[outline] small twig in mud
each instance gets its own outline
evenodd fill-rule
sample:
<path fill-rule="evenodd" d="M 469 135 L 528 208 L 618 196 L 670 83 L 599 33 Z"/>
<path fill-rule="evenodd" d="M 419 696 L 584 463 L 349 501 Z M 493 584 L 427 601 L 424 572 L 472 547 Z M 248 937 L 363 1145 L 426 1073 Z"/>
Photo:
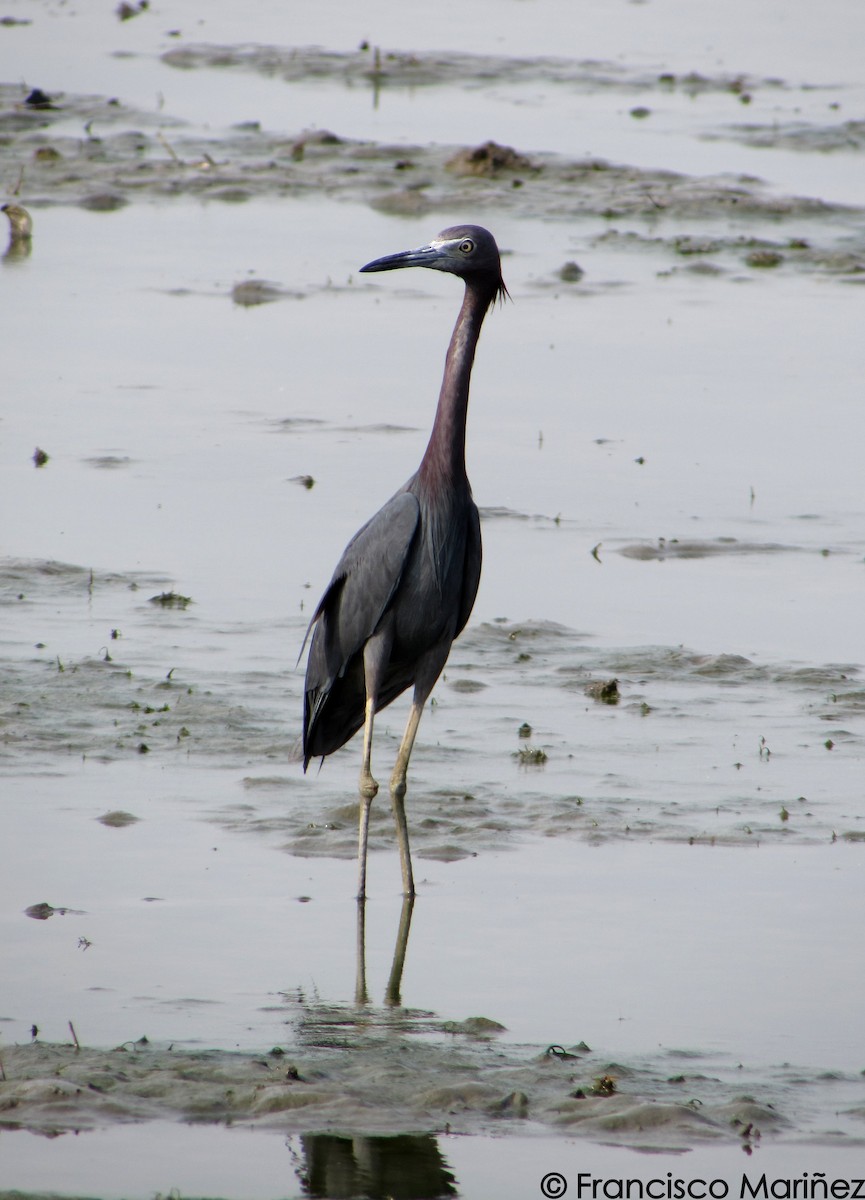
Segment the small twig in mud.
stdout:
<path fill-rule="evenodd" d="M 157 133 L 157 138 L 168 152 L 173 160 L 178 165 L 183 165 L 181 160 L 160 129 Z"/>
<path fill-rule="evenodd" d="M 73 1024 L 71 1020 L 68 1021 L 68 1026 L 72 1036 L 74 1045 L 76 1052 L 80 1051 L 80 1044 Z"/>

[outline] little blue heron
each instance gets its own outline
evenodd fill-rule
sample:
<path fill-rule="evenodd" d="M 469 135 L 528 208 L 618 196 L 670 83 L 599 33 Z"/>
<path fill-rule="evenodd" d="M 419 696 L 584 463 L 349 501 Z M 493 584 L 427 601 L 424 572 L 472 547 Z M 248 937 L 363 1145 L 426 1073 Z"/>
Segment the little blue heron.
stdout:
<path fill-rule="evenodd" d="M 429 441 L 417 472 L 351 539 L 309 624 L 312 635 L 305 680 L 304 729 L 304 771 L 312 758 L 326 756 L 341 747 L 363 726 L 364 734 L 360 777 L 359 858 L 359 899 L 365 897 L 367 844 L 370 804 L 379 787 L 370 769 L 374 715 L 413 684 L 413 702 L 390 782 L 405 896 L 415 895 L 404 802 L 408 764 L 423 708 L 445 664 L 453 642 L 468 621 L 478 589 L 482 555 L 479 517 L 465 469 L 465 434 L 471 370 L 484 316 L 495 301 L 506 296 L 497 244 L 489 231 L 475 225 L 449 227 L 422 248 L 381 257 L 361 268 L 366 273 L 420 266 L 455 274 L 465 281 L 465 294 L 448 348 L 438 405 Z"/>

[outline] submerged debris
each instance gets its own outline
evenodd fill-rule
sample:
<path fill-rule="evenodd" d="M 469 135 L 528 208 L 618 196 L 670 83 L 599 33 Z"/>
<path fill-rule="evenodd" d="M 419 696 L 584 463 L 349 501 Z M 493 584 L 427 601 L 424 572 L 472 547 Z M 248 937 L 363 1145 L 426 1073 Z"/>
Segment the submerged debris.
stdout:
<path fill-rule="evenodd" d="M 590 1090 L 593 1095 L 606 1096 L 613 1095 L 617 1090 L 616 1079 L 612 1076 L 608 1074 L 603 1075 L 595 1078 Z"/>
<path fill-rule="evenodd" d="M 444 1032 L 456 1035 L 464 1035 L 469 1037 L 483 1039 L 493 1037 L 505 1032 L 507 1027 L 494 1020 L 483 1017 L 471 1017 L 461 1021 L 447 1021 L 442 1026 Z"/>
<path fill-rule="evenodd" d="M 251 307 L 272 302 L 279 299 L 282 291 L 279 285 L 263 280 L 249 280 L 235 284 L 232 289 L 231 296 L 232 300 L 236 305 L 244 307 Z"/>
<path fill-rule="evenodd" d="M 116 192 L 105 191 L 86 195 L 79 202 L 81 207 L 92 212 L 112 212 L 123 208 L 128 202 L 125 196 Z"/>
<path fill-rule="evenodd" d="M 149 7 L 149 0 L 141 0 L 136 4 L 129 3 L 128 0 L 122 0 L 115 11 L 120 21 L 125 21 L 133 18 L 147 11 Z"/>
<path fill-rule="evenodd" d="M 542 749 L 537 747 L 525 746 L 516 751 L 514 756 L 522 766 L 539 766 L 547 763 L 547 753 Z"/>
<path fill-rule="evenodd" d="M 10 226 L 10 238 L 14 240 L 26 240 L 31 238 L 33 230 L 33 224 L 31 214 L 23 207 L 14 203 L 5 203 L 0 209 L 7 216 Z"/>
<path fill-rule="evenodd" d="M 746 256 L 746 263 L 753 268 L 772 268 L 778 266 L 783 263 L 784 259 L 783 255 L 776 250 L 768 249 L 755 249 Z"/>
<path fill-rule="evenodd" d="M 559 269 L 558 276 L 561 281 L 569 283 L 579 282 L 583 277 L 585 273 L 582 267 L 574 261 L 568 261 Z"/>
<path fill-rule="evenodd" d="M 123 828 L 138 822 L 140 818 L 131 813 L 121 810 L 114 810 L 104 814 L 97 818 L 98 822 L 107 827 L 118 828 Z"/>
<path fill-rule="evenodd" d="M 30 906 L 24 910 L 25 915 L 36 920 L 46 920 L 55 915 L 65 916 L 69 914 L 80 915 L 80 911 L 63 906 L 55 907 L 46 902 L 41 902 Z"/>
<path fill-rule="evenodd" d="M 32 252 L 32 237 L 33 223 L 29 212 L 20 205 L 9 203 L 3 205 L 0 210 L 6 214 L 10 224 L 9 241 L 6 249 L 2 256 L 4 264 L 10 264 L 28 258 Z"/>
<path fill-rule="evenodd" d="M 191 598 L 174 592 L 170 590 L 151 597 L 148 602 L 163 608 L 184 609 L 193 602 Z"/>
<path fill-rule="evenodd" d="M 446 162 L 446 169 L 455 175 L 481 176 L 487 178 L 493 178 L 506 171 L 539 171 L 528 159 L 510 147 L 502 146 L 491 140 L 477 147 L 462 149 Z"/>
<path fill-rule="evenodd" d="M 593 681 L 587 684 L 584 690 L 587 696 L 601 703 L 615 705 L 619 703 L 620 695 L 617 678 L 604 681 Z"/>
<path fill-rule="evenodd" d="M 38 87 L 32 89 L 24 100 L 24 104 L 30 108 L 43 110 L 48 109 L 52 109 L 56 107 L 51 97 Z"/>

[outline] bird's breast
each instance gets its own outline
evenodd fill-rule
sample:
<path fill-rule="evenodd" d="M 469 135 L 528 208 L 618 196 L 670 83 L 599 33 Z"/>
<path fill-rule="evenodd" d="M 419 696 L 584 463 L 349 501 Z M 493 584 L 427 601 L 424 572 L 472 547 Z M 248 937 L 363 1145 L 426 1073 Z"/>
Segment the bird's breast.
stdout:
<path fill-rule="evenodd" d="M 466 569 L 466 554 L 473 503 L 469 496 L 466 503 L 455 506 L 421 504 L 419 528 L 402 580 L 397 611 L 396 639 L 401 648 L 416 650 L 419 646 L 436 644 L 444 638 L 454 638 L 460 610 Z"/>

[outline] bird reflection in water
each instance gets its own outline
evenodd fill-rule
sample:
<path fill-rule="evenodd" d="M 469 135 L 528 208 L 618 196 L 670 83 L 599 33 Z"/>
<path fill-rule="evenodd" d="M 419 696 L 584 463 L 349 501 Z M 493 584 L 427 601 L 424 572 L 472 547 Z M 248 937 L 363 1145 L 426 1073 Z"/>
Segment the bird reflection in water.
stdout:
<path fill-rule="evenodd" d="M 378 1135 L 328 1132 L 299 1134 L 288 1139 L 287 1145 L 295 1160 L 295 1170 L 304 1196 L 333 1200 L 439 1200 L 458 1195 L 455 1178 L 440 1150 L 437 1138 L 432 1133 Z M 347 1036 L 359 1039 L 354 1044 L 354 1053 L 361 1053 L 366 1038 L 387 1031 L 390 1039 L 407 1030 L 419 1031 L 432 1013 L 402 1010 L 401 989 L 414 900 L 406 896 L 402 903 L 393 959 L 385 990 L 383 1011 L 370 1004 L 366 981 L 365 952 L 366 901 L 357 900 L 357 967 L 355 1005 L 353 1009 L 344 1006 L 304 1004 L 302 1039 L 313 1045 L 338 1045 L 345 1050 Z"/>
<path fill-rule="evenodd" d="M 404 968 L 414 902 L 414 897 L 406 896 L 403 901 L 391 969 L 385 992 L 385 1005 L 391 1008 L 398 1007 L 402 1004 L 401 996 L 402 976 Z M 369 1002 L 366 980 L 365 929 L 366 904 L 364 899 L 357 898 L 357 942 L 355 1002 L 359 1006 L 366 1006 Z"/>
<path fill-rule="evenodd" d="M 300 1138 L 303 1162 L 296 1167 L 304 1196 L 341 1200 L 363 1196 L 367 1200 L 435 1200 L 457 1195 L 455 1179 L 440 1151 L 436 1138 L 432 1134 L 358 1135 L 304 1134 Z"/>
<path fill-rule="evenodd" d="M 482 557 L 480 524 L 465 467 L 465 437 L 471 371 L 484 317 L 496 301 L 506 296 L 497 244 L 489 231 L 472 224 L 447 228 L 426 246 L 377 259 L 360 269 L 364 272 L 379 272 L 418 266 L 454 274 L 465 282 L 464 297 L 447 352 L 443 378 L 431 436 L 417 472 L 351 539 L 310 622 L 311 641 L 306 671 L 304 711 L 304 770 L 312 759 L 331 755 L 363 727 L 363 753 L 359 784 L 359 899 L 365 896 L 369 811 L 379 786 L 370 769 L 375 714 L 412 685 L 414 698 L 389 785 L 400 853 L 404 896 L 415 894 L 404 800 L 407 788 L 407 769 L 423 708 L 444 666 L 452 644 L 469 619 L 478 589 Z"/>

